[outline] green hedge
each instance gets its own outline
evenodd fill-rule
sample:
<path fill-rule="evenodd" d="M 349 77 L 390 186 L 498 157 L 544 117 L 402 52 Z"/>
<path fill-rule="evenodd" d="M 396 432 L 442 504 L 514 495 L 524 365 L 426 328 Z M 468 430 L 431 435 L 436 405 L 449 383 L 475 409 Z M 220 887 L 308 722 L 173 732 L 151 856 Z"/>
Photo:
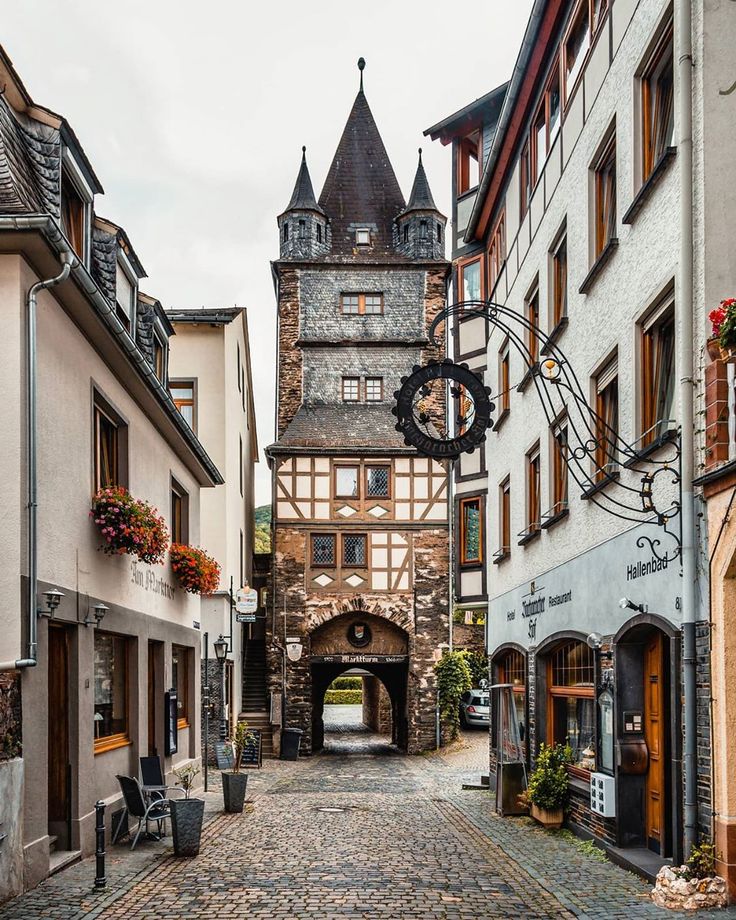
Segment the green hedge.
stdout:
<path fill-rule="evenodd" d="M 353 705 L 362 703 L 362 691 L 354 689 L 338 689 L 336 690 L 328 690 L 325 695 L 325 705 Z"/>
<path fill-rule="evenodd" d="M 330 690 L 362 690 L 362 678 L 357 676 L 343 676 L 335 679 L 330 686 Z"/>

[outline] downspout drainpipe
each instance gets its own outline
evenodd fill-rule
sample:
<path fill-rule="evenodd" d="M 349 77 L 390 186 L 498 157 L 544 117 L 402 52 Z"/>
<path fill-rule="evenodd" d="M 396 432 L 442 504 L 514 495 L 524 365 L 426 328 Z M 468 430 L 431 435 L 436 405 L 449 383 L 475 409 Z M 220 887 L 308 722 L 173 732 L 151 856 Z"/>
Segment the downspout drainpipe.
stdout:
<path fill-rule="evenodd" d="M 29 290 L 27 297 L 26 374 L 26 384 L 27 494 L 27 536 L 28 570 L 27 604 L 28 618 L 28 657 L 11 662 L 0 663 L 0 670 L 29 668 L 37 665 L 37 599 L 38 577 L 37 514 L 38 497 L 37 490 L 37 343 L 36 327 L 37 301 L 39 292 L 54 287 L 69 278 L 75 257 L 69 252 L 63 252 L 61 256 L 62 270 L 57 276 L 35 283 Z"/>
<path fill-rule="evenodd" d="M 678 156 L 680 175 L 680 252 L 678 278 L 678 300 L 680 312 L 678 334 L 681 435 L 682 552 L 683 602 L 682 606 L 684 725 L 684 769 L 685 791 L 684 814 L 684 857 L 688 857 L 697 840 L 697 741 L 696 654 L 695 631 L 697 597 L 696 584 L 696 540 L 693 483 L 694 476 L 693 337 L 693 180 L 692 95 L 693 88 L 692 21 L 691 0 L 675 0 L 675 17 L 678 81 L 678 121 L 679 125 Z"/>

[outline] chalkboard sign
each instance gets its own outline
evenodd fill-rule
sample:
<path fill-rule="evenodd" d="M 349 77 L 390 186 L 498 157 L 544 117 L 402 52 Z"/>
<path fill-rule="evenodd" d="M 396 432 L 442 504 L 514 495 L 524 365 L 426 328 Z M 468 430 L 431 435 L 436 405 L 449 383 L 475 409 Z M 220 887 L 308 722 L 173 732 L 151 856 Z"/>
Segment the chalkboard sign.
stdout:
<path fill-rule="evenodd" d="M 165 711 L 164 718 L 165 740 L 165 752 L 167 756 L 178 752 L 178 715 L 177 692 L 173 689 L 165 693 Z"/>
<path fill-rule="evenodd" d="M 249 729 L 253 736 L 253 738 L 244 748 L 241 759 L 241 767 L 255 767 L 260 768 L 262 765 L 262 744 L 261 731 L 257 729 Z"/>
<path fill-rule="evenodd" d="M 233 763 L 233 759 L 232 748 L 230 744 L 222 741 L 219 741 L 214 744 L 217 768 L 221 770 L 228 770 L 232 769 Z"/>

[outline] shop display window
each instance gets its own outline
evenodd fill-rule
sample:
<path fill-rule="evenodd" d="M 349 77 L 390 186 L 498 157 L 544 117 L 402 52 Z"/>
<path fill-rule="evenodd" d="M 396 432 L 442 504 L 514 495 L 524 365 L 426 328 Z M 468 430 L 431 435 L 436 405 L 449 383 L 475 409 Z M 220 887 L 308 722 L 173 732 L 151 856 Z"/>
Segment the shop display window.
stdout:
<path fill-rule="evenodd" d="M 594 652 L 583 642 L 571 641 L 558 646 L 548 658 L 548 692 L 549 698 L 548 721 L 548 742 L 570 745 L 573 767 L 585 771 L 596 770 L 595 739 L 595 726 L 596 708 L 594 694 Z"/>

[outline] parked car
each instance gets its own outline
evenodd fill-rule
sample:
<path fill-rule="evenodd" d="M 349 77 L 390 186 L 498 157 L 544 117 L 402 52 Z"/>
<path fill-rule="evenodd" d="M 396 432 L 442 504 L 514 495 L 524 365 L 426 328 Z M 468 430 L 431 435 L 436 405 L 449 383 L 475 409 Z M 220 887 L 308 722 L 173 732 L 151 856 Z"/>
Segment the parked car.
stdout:
<path fill-rule="evenodd" d="M 461 725 L 466 728 L 473 726 L 488 728 L 490 724 L 490 695 L 488 690 L 475 688 L 465 692 L 461 697 L 460 710 L 460 717 Z"/>

